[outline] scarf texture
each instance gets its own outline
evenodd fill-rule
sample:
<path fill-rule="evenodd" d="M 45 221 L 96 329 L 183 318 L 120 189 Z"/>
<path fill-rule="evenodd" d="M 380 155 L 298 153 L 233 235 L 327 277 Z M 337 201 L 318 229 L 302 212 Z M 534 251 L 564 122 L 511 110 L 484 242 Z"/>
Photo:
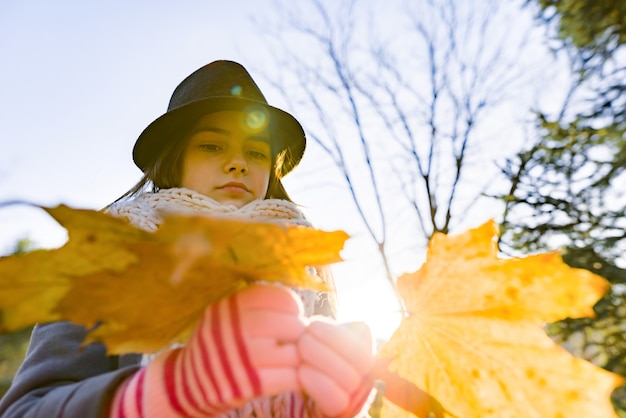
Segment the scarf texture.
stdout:
<path fill-rule="evenodd" d="M 156 231 L 163 221 L 162 214 L 176 213 L 192 215 L 204 215 L 231 218 L 296 225 L 312 226 L 295 204 L 284 200 L 275 199 L 255 200 L 239 208 L 232 205 L 224 205 L 208 197 L 191 190 L 182 188 L 171 188 L 152 193 L 144 193 L 131 200 L 115 202 L 106 209 L 107 213 L 126 220 L 134 226 L 150 232 Z M 304 411 L 311 407 L 301 397 L 291 393 L 284 393 L 270 398 L 266 397 L 253 399 L 240 408 L 219 416 L 222 418 L 262 418 L 271 417 L 276 418 L 302 416 Z M 310 290 L 292 289 L 299 295 L 303 303 L 305 315 L 310 316 L 316 313 L 316 305 L 321 297 L 328 304 L 327 295 Z M 144 356 L 143 363 L 149 362 L 153 356 Z"/>
<path fill-rule="evenodd" d="M 233 205 L 224 205 L 208 197 L 191 190 L 182 188 L 161 189 L 155 193 L 144 193 L 132 200 L 116 202 L 107 208 L 107 212 L 114 216 L 125 218 L 133 225 L 148 231 L 155 231 L 162 222 L 161 214 L 172 212 L 188 214 L 204 214 L 212 216 L 219 216 L 239 218 L 250 220 L 286 223 L 297 225 L 312 226 L 294 203 L 283 200 L 275 199 L 255 200 L 240 208 Z"/>

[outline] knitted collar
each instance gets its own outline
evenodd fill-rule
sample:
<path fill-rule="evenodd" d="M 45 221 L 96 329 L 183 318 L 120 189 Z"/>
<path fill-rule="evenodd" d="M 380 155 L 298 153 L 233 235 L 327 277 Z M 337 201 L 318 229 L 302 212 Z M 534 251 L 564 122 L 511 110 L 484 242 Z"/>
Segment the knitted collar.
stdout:
<path fill-rule="evenodd" d="M 233 205 L 225 205 L 192 190 L 183 188 L 171 188 L 160 190 L 154 193 L 144 193 L 131 200 L 116 202 L 107 208 L 107 212 L 114 216 L 124 218 L 137 227 L 150 231 L 155 231 L 162 222 L 162 213 L 204 214 L 214 216 L 234 217 L 249 220 L 276 222 L 286 222 L 292 224 L 310 226 L 304 215 L 295 204 L 284 200 L 274 199 L 255 200 L 239 208 Z"/>

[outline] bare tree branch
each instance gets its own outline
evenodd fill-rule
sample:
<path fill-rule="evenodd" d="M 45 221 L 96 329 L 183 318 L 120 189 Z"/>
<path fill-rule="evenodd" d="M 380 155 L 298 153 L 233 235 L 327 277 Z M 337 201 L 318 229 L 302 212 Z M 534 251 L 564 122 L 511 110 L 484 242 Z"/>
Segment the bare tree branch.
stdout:
<path fill-rule="evenodd" d="M 393 12 L 388 8 L 376 9 L 373 2 L 309 0 L 305 2 L 281 4 L 285 16 L 275 33 L 277 61 L 282 74 L 273 85 L 288 99 L 291 109 L 303 109 L 299 114 L 311 139 L 326 153 L 340 172 L 368 235 L 377 243 L 390 285 L 394 285 L 393 267 L 387 251 L 390 239 L 389 227 L 400 222 L 415 230 L 415 240 L 424 244 L 436 233 L 449 233 L 481 198 L 493 179 L 482 177 L 479 184 L 472 183 L 469 168 L 478 167 L 482 170 L 489 157 L 480 155 L 479 146 L 489 148 L 487 135 L 483 133 L 483 121 L 503 103 L 512 98 L 535 72 L 524 67 L 521 61 L 528 41 L 523 35 L 511 40 L 502 24 L 496 24 L 502 15 L 501 1 L 422 0 L 411 2 L 405 10 L 395 10 L 404 20 L 394 20 L 393 28 L 380 26 L 379 14 Z M 413 213 L 413 219 L 394 219 L 391 209 L 400 205 Z"/>

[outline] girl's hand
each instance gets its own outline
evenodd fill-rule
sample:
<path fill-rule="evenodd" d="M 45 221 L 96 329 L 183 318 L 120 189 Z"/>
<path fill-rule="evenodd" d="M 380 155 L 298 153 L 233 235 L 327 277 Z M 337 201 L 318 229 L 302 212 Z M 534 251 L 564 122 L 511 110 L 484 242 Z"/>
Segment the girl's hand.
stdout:
<path fill-rule="evenodd" d="M 298 375 L 299 356 L 296 343 L 305 330 L 301 304 L 296 295 L 286 288 L 269 285 L 254 285 L 211 305 L 206 310 L 189 342 L 185 347 L 172 350 L 161 355 L 126 381 L 117 391 L 114 399 L 110 417 L 207 417 L 236 408 L 254 397 L 274 395 L 283 392 L 300 390 Z"/>
<path fill-rule="evenodd" d="M 315 403 L 318 415 L 326 417 L 353 417 L 361 410 L 373 387 L 372 372 L 376 361 L 372 352 L 372 338 L 368 327 L 363 323 L 352 323 L 339 325 L 319 319 L 311 322 L 298 342 L 298 348 L 302 364 L 299 369 L 298 374 L 302 388 Z"/>

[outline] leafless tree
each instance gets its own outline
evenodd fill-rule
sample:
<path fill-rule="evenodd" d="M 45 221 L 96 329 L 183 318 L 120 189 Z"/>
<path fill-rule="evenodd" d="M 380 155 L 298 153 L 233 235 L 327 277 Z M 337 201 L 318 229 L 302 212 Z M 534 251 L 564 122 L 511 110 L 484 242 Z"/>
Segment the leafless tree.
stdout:
<path fill-rule="evenodd" d="M 369 235 L 377 244 L 390 284 L 395 283 L 392 265 L 394 229 L 413 236 L 414 244 L 422 246 L 436 233 L 448 233 L 462 226 L 498 173 L 493 161 L 497 152 L 513 152 L 517 150 L 510 131 L 498 130 L 498 117 L 502 117 L 502 106 L 524 95 L 523 88 L 539 68 L 529 66 L 529 46 L 526 32 L 514 29 L 524 12 L 495 0 L 419 0 L 402 5 L 399 1 L 375 2 L 307 0 L 303 2 L 278 2 L 275 10 L 283 10 L 275 23 L 264 22 L 258 27 L 275 43 L 272 74 L 266 78 L 277 88 L 305 126 L 308 136 L 327 156 L 341 175 Z"/>

